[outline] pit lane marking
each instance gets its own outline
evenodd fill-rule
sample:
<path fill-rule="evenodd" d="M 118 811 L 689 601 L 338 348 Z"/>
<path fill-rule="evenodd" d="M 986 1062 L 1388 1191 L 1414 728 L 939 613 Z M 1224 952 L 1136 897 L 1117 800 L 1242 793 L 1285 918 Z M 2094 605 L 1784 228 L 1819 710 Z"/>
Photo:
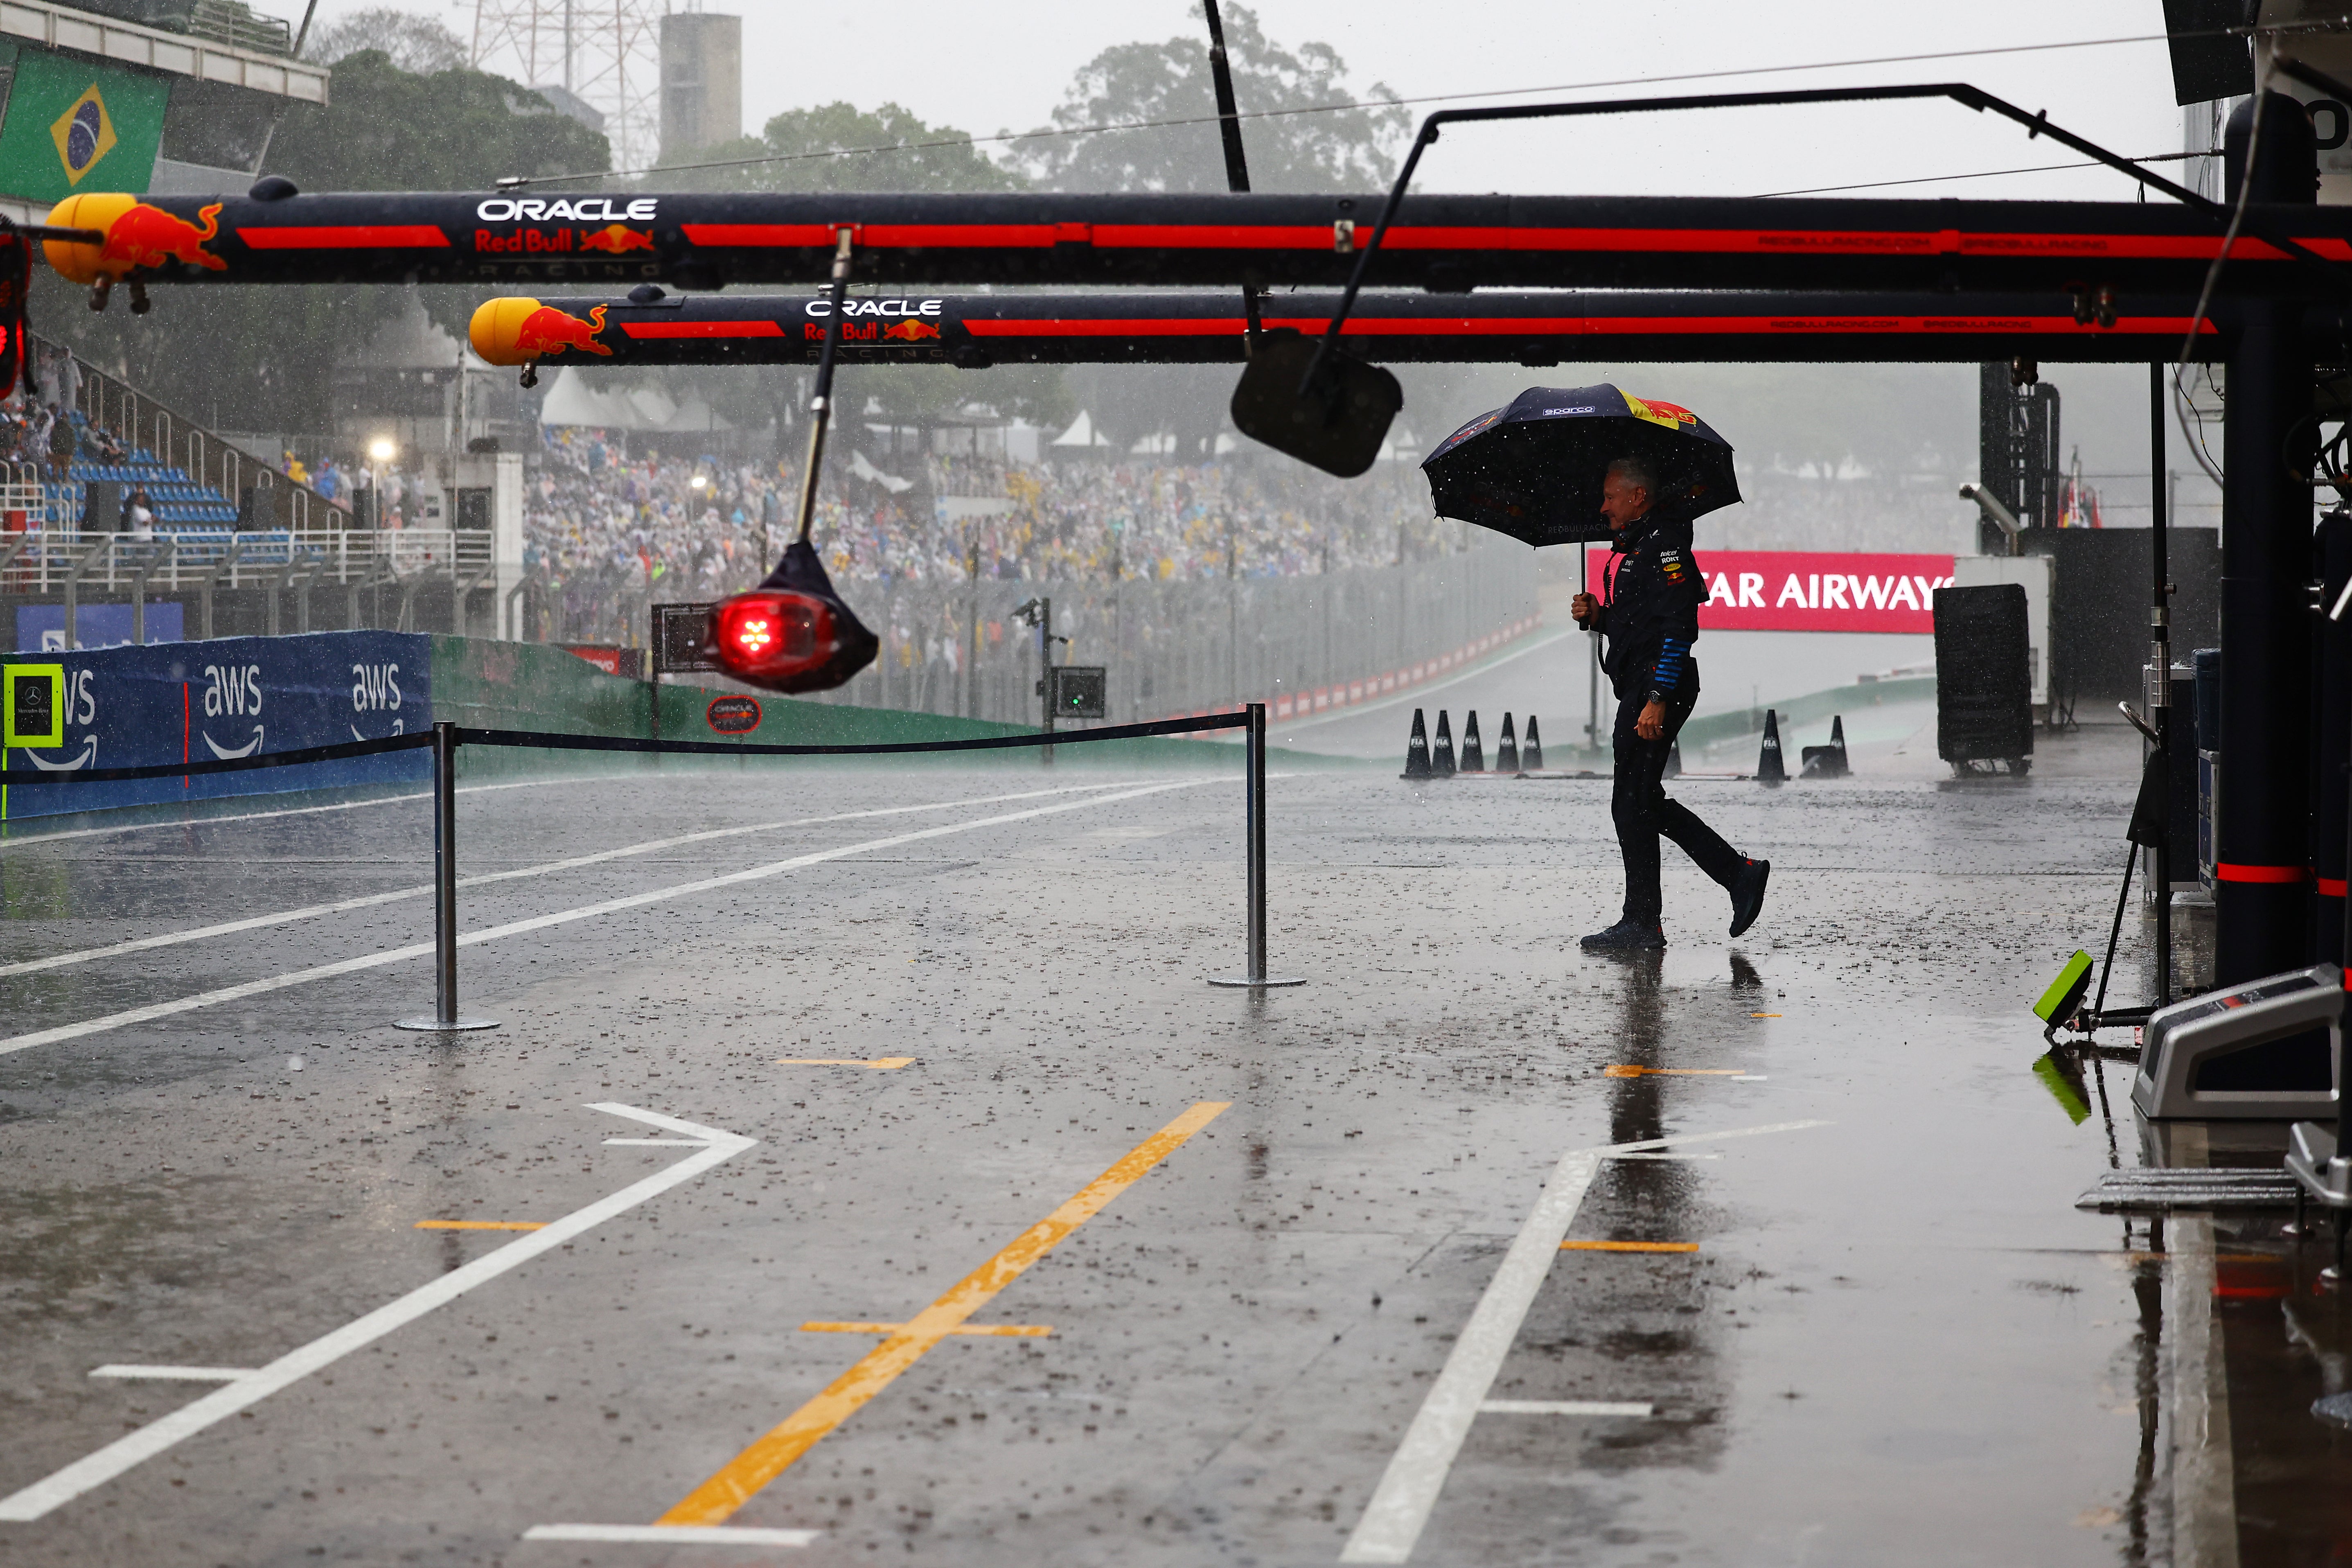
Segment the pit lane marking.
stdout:
<path fill-rule="evenodd" d="M 1565 1240 L 1559 1243 L 1559 1250 L 1615 1253 L 1694 1254 L 1700 1250 L 1696 1243 L 1593 1240 Z"/>
<path fill-rule="evenodd" d="M 219 1423 L 466 1294 L 479 1286 L 757 1145 L 757 1140 L 633 1107 L 604 1101 L 588 1109 L 688 1134 L 698 1147 L 698 1152 L 475 1259 L 249 1373 L 242 1373 L 214 1392 L 138 1429 L 0 1501 L 0 1521 L 30 1522 Z"/>
<path fill-rule="evenodd" d="M 1206 778 L 1157 784 L 1059 804 L 927 828 L 811 853 L 740 870 L 461 933 L 458 946 L 476 945 L 591 918 L 780 875 L 786 872 L 900 845 L 1224 781 Z M 319 980 L 382 967 L 435 952 L 430 942 L 376 952 L 1 1039 L 0 1056 L 197 1010 Z"/>
<path fill-rule="evenodd" d="M 1343 1563 L 1402 1563 L 1409 1560 L 1463 1443 L 1529 1311 L 1602 1160 L 1676 1144 L 1763 1135 L 1831 1125 L 1826 1121 L 1810 1120 L 1707 1133 L 1683 1134 L 1563 1153 L 1450 1352 L 1338 1560 Z"/>
<path fill-rule="evenodd" d="M 892 1057 L 869 1059 L 840 1058 L 778 1058 L 774 1065 L 813 1065 L 857 1067 L 878 1070 L 897 1070 L 913 1063 L 918 1059 L 910 1057 Z"/>
<path fill-rule="evenodd" d="M 660 1525 L 703 1527 L 721 1524 L 828 1434 L 865 1405 L 1039 1259 L 1230 1107 L 1230 1102 L 1199 1101 L 1130 1151 L 1066 1203 L 982 1264 L 775 1427 L 751 1444 L 656 1521 Z"/>
<path fill-rule="evenodd" d="M 1027 799 L 1117 787 L 1109 784 L 1089 784 L 854 812 L 699 831 L 509 870 L 459 878 L 457 887 L 463 889 L 539 877 L 697 843 L 805 826 Z M 108 945 L 0 964 L 0 976 L 34 973 L 425 897 L 434 890 L 430 883 L 122 942 Z"/>
<path fill-rule="evenodd" d="M 309 815 L 351 811 L 374 806 L 431 798 L 431 791 L 419 791 L 358 801 L 229 815 L 184 818 L 47 833 L 17 833 L 13 830 L 20 824 L 41 819 L 17 818 L 0 828 L 0 848 L 26 847 L 47 843 L 170 828 L 185 828 Z M 460 795 L 625 780 L 632 775 L 593 774 L 484 784 L 459 785 L 455 793 Z"/>

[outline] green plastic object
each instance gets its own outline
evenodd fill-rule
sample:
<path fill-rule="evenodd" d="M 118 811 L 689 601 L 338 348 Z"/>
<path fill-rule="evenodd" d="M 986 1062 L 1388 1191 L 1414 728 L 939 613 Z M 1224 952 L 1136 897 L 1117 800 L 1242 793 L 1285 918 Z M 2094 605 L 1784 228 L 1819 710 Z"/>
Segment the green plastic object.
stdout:
<path fill-rule="evenodd" d="M 2056 978 L 2032 1008 L 2034 1014 L 2047 1025 L 2053 1026 L 2072 1015 L 2088 987 L 2093 963 L 2087 953 L 2078 949 L 2066 963 Z"/>

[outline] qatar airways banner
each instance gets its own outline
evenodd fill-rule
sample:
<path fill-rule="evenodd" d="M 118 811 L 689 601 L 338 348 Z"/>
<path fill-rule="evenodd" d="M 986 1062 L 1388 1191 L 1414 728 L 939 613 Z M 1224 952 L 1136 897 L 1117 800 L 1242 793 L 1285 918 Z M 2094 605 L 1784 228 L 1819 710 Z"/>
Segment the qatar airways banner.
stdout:
<path fill-rule="evenodd" d="M 1765 630 L 1932 634 L 1933 589 L 1953 584 L 1953 555 L 1698 550 L 1693 553 L 1711 589 L 1710 600 L 1697 614 L 1702 630 Z M 1606 549 L 1592 549 L 1589 558 L 1590 578 L 1598 593 L 1612 555 Z"/>

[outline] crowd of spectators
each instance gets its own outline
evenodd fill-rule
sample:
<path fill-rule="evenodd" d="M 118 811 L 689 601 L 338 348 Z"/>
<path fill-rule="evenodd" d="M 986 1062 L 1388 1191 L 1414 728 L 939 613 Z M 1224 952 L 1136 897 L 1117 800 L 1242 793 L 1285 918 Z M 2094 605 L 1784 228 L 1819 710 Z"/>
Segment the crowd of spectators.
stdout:
<path fill-rule="evenodd" d="M 1347 486 L 1303 479 L 1285 466 L 1071 459 L 1032 465 L 950 457 L 866 459 L 854 452 L 829 468 L 813 533 L 828 570 L 845 579 L 881 582 L 960 582 L 973 578 L 1094 582 L 1292 575 L 1383 564 L 1447 550 L 1458 531 L 1433 520 L 1421 477 L 1398 464 Z M 526 475 L 526 565 L 593 595 L 616 587 L 659 588 L 664 597 L 707 597 L 750 585 L 766 573 L 786 541 L 799 494 L 794 463 L 632 454 L 619 437 L 598 429 L 551 428 Z"/>

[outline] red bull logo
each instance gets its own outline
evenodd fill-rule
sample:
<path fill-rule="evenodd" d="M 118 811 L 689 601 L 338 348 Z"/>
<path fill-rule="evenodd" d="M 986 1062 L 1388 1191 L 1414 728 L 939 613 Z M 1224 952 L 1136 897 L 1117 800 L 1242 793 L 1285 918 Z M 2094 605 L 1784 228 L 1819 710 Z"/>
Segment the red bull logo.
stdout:
<path fill-rule="evenodd" d="M 1638 398 L 1631 395 L 1624 395 L 1629 412 L 1635 417 L 1674 429 L 1697 424 L 1696 416 L 1687 409 L 1664 402 Z"/>
<path fill-rule="evenodd" d="M 606 306 L 598 304 L 585 320 L 551 305 L 542 305 L 528 313 L 516 332 L 512 352 L 522 360 L 534 360 L 574 349 L 609 358 L 614 351 L 596 340 L 605 324 Z"/>
<path fill-rule="evenodd" d="M 582 232 L 579 244 L 582 250 L 596 250 L 616 255 L 635 250 L 655 250 L 654 237 L 651 230 L 632 228 L 623 224 L 614 223 L 600 229 Z"/>
<path fill-rule="evenodd" d="M 106 228 L 106 239 L 97 257 L 96 272 L 120 279 L 138 268 L 155 268 L 174 261 L 212 270 L 226 270 L 228 262 L 204 248 L 219 235 L 217 219 L 224 204 L 215 202 L 200 208 L 201 226 L 144 202 L 134 203 Z"/>
<path fill-rule="evenodd" d="M 922 321 L 909 318 L 880 332 L 882 337 L 909 342 L 926 340 L 936 340 L 941 336 L 940 329 L 937 326 Z"/>

